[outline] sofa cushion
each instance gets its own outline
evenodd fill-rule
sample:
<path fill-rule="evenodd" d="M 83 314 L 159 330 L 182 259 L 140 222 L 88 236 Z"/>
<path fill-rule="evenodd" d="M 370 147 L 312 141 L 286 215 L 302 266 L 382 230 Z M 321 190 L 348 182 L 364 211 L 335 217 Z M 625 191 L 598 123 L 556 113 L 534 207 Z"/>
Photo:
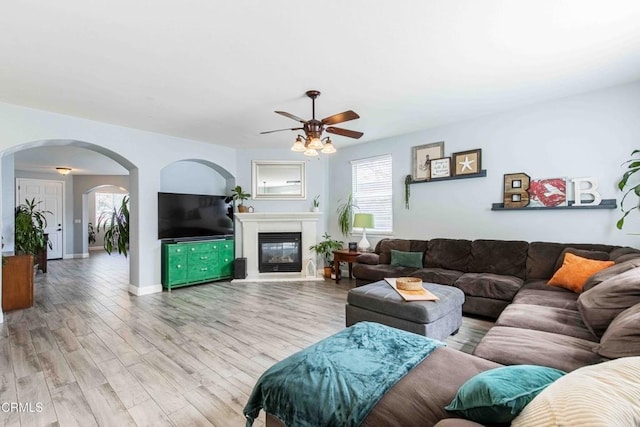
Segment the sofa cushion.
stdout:
<path fill-rule="evenodd" d="M 458 271 L 439 268 L 424 268 L 415 271 L 411 273 L 411 277 L 419 277 L 425 282 L 447 285 L 452 285 L 458 278 L 465 273 Z"/>
<path fill-rule="evenodd" d="M 398 426 L 433 426 L 441 419 L 452 416 L 443 409 L 451 401 L 462 384 L 477 373 L 500 366 L 492 362 L 446 347 L 440 347 L 435 350 L 392 387 L 373 408 L 360 426 L 365 427 Z"/>
<path fill-rule="evenodd" d="M 390 264 L 391 258 L 391 250 L 410 251 L 410 241 L 405 239 L 384 239 L 380 241 L 380 253 L 379 262 L 382 264 Z"/>
<path fill-rule="evenodd" d="M 355 263 L 353 266 L 353 273 L 359 280 L 372 282 L 382 280 L 385 278 L 407 276 L 411 275 L 417 269 L 410 267 L 395 267 L 388 264 L 368 265 Z"/>
<path fill-rule="evenodd" d="M 559 286 L 570 290 L 577 293 L 581 292 L 586 281 L 590 276 L 598 272 L 614 265 L 614 261 L 601 261 L 585 258 L 569 253 L 565 253 L 564 257 L 564 261 L 561 268 L 557 271 L 549 281 L 548 284 L 552 286 Z"/>
<path fill-rule="evenodd" d="M 619 314 L 611 323 L 605 332 L 600 341 L 599 345 L 594 348 L 597 353 L 605 357 L 611 358 L 615 358 L 631 356 L 640 356 L 640 304 L 636 304 Z"/>
<path fill-rule="evenodd" d="M 634 248 L 628 247 L 618 247 L 613 249 L 610 253 L 610 259 L 616 261 L 616 263 L 622 262 L 635 257 L 640 257 L 640 250 Z"/>
<path fill-rule="evenodd" d="M 640 257 L 636 257 L 616 264 L 606 269 L 596 273 L 589 277 L 585 283 L 583 287 L 583 292 L 588 290 L 595 286 L 612 277 L 640 266 Z"/>
<path fill-rule="evenodd" d="M 580 295 L 577 302 L 578 308 L 586 325 L 600 338 L 616 316 L 617 316 L 623 311 L 632 306 L 640 303 L 640 267 L 638 267 L 617 275 L 610 278 Z"/>
<path fill-rule="evenodd" d="M 390 252 L 391 253 L 391 257 L 390 266 L 395 266 L 421 268 L 423 267 L 422 262 L 423 256 L 423 252 L 410 252 L 400 251 L 392 249 Z"/>
<path fill-rule="evenodd" d="M 497 320 L 494 326 L 505 326 L 549 332 L 597 342 L 598 338 L 586 327 L 578 311 L 564 308 L 550 307 L 540 305 L 520 304 L 509 304 L 505 309 Z"/>
<path fill-rule="evenodd" d="M 471 256 L 471 240 L 447 239 L 439 239 L 431 239 L 428 243 L 424 259 L 424 266 L 431 268 L 439 268 L 466 272 L 468 268 L 468 264 Z"/>
<path fill-rule="evenodd" d="M 605 362 L 594 366 L 587 366 L 561 377 L 535 397 L 512 422 L 511 427 L 546 426 L 638 426 L 640 422 L 640 388 L 638 384 L 640 377 L 640 357 L 632 357 Z"/>
<path fill-rule="evenodd" d="M 584 258 L 592 260 L 605 261 L 609 261 L 610 259 L 609 253 L 602 251 L 598 251 L 579 249 L 570 247 L 564 249 L 558 257 L 555 264 L 554 268 L 554 272 L 556 272 L 562 267 L 565 260 L 565 255 L 568 253 Z"/>
<path fill-rule="evenodd" d="M 524 279 L 527 254 L 528 243 L 523 241 L 480 240 L 474 240 L 471 246 L 471 261 L 469 265 L 468 271 L 472 273 L 489 273 L 510 276 L 514 276 Z"/>
<path fill-rule="evenodd" d="M 601 362 L 606 359 L 592 351 L 595 342 L 548 332 L 511 327 L 493 326 L 483 338 L 474 351 L 474 355 L 506 365 L 517 364 L 532 364 L 552 367 L 569 372 L 582 366 Z"/>
<path fill-rule="evenodd" d="M 379 264 L 379 254 L 373 253 L 363 253 L 356 258 L 356 262 L 362 264 L 372 265 L 376 265 Z"/>
<path fill-rule="evenodd" d="M 527 256 L 526 275 L 526 279 L 548 279 L 554 275 L 556 262 L 563 251 L 567 248 L 572 248 L 582 250 L 607 252 L 608 253 L 617 248 L 616 246 L 596 244 L 589 244 L 575 243 L 569 244 L 563 243 L 541 242 L 530 242 Z"/>
<path fill-rule="evenodd" d="M 553 287 L 546 285 L 546 281 L 543 281 L 544 286 L 550 290 L 545 289 L 527 288 L 527 284 L 525 284 L 513 299 L 512 304 L 525 304 L 545 306 L 561 308 L 578 311 L 577 304 L 578 294 L 559 287 Z M 558 292 L 552 290 L 558 290 Z"/>
<path fill-rule="evenodd" d="M 552 368 L 532 365 L 517 365 L 495 368 L 478 374 L 471 378 L 463 384 L 450 404 L 444 408 L 450 412 L 480 423 L 508 423 L 514 419 L 530 401 L 550 384 L 565 374 L 565 372 Z"/>
<path fill-rule="evenodd" d="M 523 284 L 523 280 L 517 277 L 511 276 L 488 273 L 465 273 L 456 280 L 454 285 L 465 292 L 466 295 L 497 299 L 507 301 L 511 301 Z"/>

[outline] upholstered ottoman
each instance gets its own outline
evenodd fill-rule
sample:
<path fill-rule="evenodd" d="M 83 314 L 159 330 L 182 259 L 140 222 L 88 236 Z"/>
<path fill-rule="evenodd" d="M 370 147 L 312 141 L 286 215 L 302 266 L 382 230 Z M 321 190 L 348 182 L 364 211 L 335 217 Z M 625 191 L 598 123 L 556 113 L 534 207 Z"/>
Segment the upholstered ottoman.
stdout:
<path fill-rule="evenodd" d="M 443 340 L 457 332 L 462 322 L 462 305 L 465 299 L 464 293 L 460 289 L 450 286 L 427 283 L 423 283 L 423 287 L 439 297 L 439 301 L 417 301 L 407 302 L 390 286 L 384 281 L 378 281 L 367 285 L 351 289 L 348 294 L 346 308 L 346 326 L 350 326 L 360 321 L 370 321 L 379 323 L 436 339 Z"/>

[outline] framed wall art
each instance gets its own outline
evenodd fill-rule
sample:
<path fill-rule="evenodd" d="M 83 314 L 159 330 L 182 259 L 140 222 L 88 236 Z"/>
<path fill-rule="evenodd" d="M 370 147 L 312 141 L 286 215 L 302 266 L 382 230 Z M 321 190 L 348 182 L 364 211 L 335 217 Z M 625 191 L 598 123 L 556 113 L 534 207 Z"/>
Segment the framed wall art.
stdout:
<path fill-rule="evenodd" d="M 413 176 L 413 180 L 417 181 L 424 180 L 428 180 L 431 178 L 430 167 L 430 163 L 432 159 L 439 159 L 444 157 L 444 141 L 433 143 L 412 147 Z"/>
<path fill-rule="evenodd" d="M 529 185 L 530 207 L 550 207 L 567 206 L 567 199 L 566 195 L 567 191 L 566 186 L 566 177 L 557 177 L 559 178 L 532 179 Z"/>
<path fill-rule="evenodd" d="M 452 168 L 456 176 L 480 173 L 482 169 L 481 162 L 481 149 L 475 149 L 466 151 L 454 153 L 452 155 L 452 161 L 453 165 Z"/>
<path fill-rule="evenodd" d="M 430 179 L 439 178 L 451 177 L 451 157 L 445 157 L 443 158 L 439 158 L 430 160 Z"/>

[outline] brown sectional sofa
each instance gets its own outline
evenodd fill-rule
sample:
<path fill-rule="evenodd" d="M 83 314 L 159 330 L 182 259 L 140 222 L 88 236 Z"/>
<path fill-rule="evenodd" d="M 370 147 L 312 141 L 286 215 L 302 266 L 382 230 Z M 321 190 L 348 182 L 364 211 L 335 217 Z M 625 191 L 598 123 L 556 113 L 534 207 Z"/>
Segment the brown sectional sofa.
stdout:
<path fill-rule="evenodd" d="M 514 241 L 435 239 L 429 241 L 386 239 L 376 245 L 375 252 L 360 255 L 352 269 L 359 285 L 389 277 L 416 276 L 426 281 L 458 287 L 464 291 L 466 299 L 462 312 L 496 318 L 496 323 L 483 338 L 472 355 L 446 347 L 438 348 L 403 377 L 380 399 L 362 422 L 361 426 L 412 425 L 447 427 L 477 427 L 482 425 L 460 418 L 444 409 L 463 384 L 478 373 L 504 365 L 529 364 L 549 366 L 569 372 L 585 366 L 616 358 L 624 358 L 634 363 L 640 353 L 640 250 L 607 245 L 571 244 Z M 546 284 L 562 263 L 565 250 L 587 258 L 616 261 L 614 265 L 590 276 L 581 294 Z M 423 253 L 423 268 L 391 265 L 391 250 Z M 280 427 L 285 425 L 268 413 L 266 427 Z M 622 405 L 602 408 L 618 413 Z M 572 410 L 582 402 L 569 401 Z M 613 382 L 606 386 L 615 389 L 619 383 Z"/>
<path fill-rule="evenodd" d="M 396 239 L 384 239 L 377 244 L 374 252 L 360 255 L 352 270 L 359 286 L 388 277 L 409 276 L 419 277 L 428 282 L 454 286 L 464 291 L 466 300 L 463 306 L 464 313 L 495 318 L 496 322 L 474 351 L 474 355 L 502 364 L 534 364 L 550 366 L 567 371 L 606 360 L 606 354 L 633 355 L 633 350 L 620 349 L 622 341 L 611 340 L 612 349 L 601 350 L 601 339 L 617 315 L 635 305 L 640 314 L 640 251 L 632 248 L 597 244 L 565 244 L 561 243 L 487 240 L 433 239 L 428 241 Z M 591 276 L 581 294 L 546 284 L 561 265 L 566 251 L 591 259 L 615 261 L 615 265 Z M 423 268 L 397 266 L 391 265 L 391 250 L 410 252 L 423 252 Z M 640 335 L 640 326 L 631 334 L 637 340 Z M 609 331 L 613 335 L 619 335 L 619 331 Z"/>

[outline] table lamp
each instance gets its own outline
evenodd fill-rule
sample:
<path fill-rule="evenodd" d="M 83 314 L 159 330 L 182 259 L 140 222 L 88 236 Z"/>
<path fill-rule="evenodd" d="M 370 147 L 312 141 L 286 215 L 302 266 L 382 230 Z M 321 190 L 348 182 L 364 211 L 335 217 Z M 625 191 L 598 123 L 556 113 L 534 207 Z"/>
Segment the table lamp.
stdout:
<path fill-rule="evenodd" d="M 358 244 L 358 250 L 363 252 L 370 249 L 370 244 L 366 237 L 366 228 L 374 228 L 374 219 L 373 214 L 361 213 L 357 213 L 354 215 L 353 228 L 362 228 L 362 238 Z"/>

